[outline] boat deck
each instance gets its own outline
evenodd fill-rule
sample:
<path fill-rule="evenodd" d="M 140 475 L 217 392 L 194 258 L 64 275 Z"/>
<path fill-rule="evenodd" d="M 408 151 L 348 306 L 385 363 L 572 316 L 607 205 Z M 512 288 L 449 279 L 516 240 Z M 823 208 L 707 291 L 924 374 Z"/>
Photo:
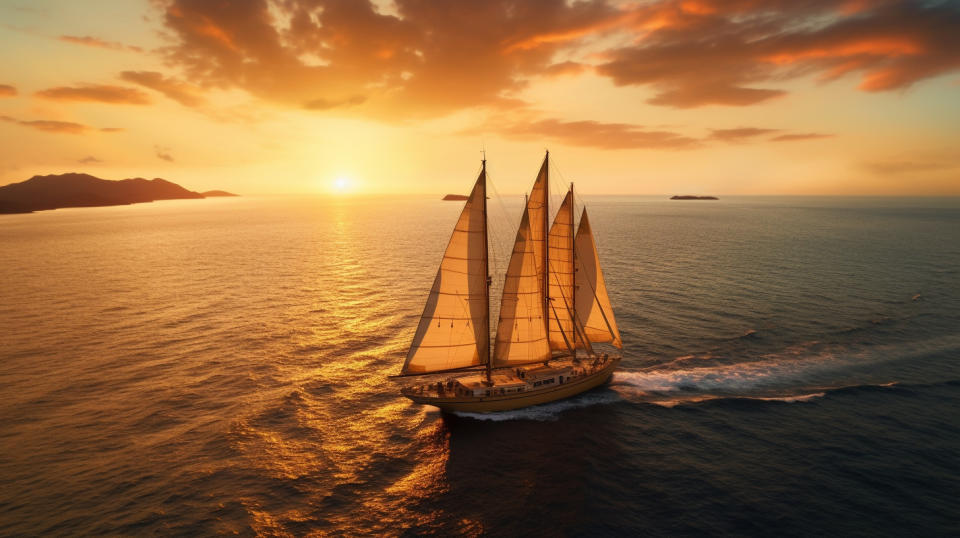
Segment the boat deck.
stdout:
<path fill-rule="evenodd" d="M 491 374 L 492 385 L 487 385 L 485 372 L 473 372 L 450 377 L 443 381 L 405 387 L 402 394 L 409 396 L 417 396 L 418 400 L 434 398 L 439 399 L 480 398 L 530 392 L 575 382 L 593 375 L 607 368 L 615 358 L 605 355 L 594 357 L 574 359 L 570 357 L 552 359 L 548 363 L 496 369 Z"/>

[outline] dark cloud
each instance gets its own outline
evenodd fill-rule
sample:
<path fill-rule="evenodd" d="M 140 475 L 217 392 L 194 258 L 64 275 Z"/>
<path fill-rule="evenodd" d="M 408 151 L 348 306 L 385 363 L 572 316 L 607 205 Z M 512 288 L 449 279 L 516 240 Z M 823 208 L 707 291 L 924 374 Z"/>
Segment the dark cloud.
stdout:
<path fill-rule="evenodd" d="M 136 52 L 143 52 L 142 48 L 135 46 L 127 45 L 120 43 L 107 41 L 91 36 L 80 36 L 60 35 L 58 40 L 74 44 L 114 50 L 128 50 Z"/>
<path fill-rule="evenodd" d="M 636 44 L 608 51 L 596 71 L 619 85 L 649 85 L 658 92 L 649 103 L 684 108 L 715 104 L 739 106 L 757 104 L 785 94 L 784 89 L 757 87 L 796 77 L 813 75 L 822 81 L 834 80 L 851 73 L 861 74 L 860 90 L 881 91 L 906 88 L 919 81 L 960 68 L 960 4 L 943 2 L 816 0 L 789 2 L 782 0 L 674 0 L 637 7 L 630 23 L 641 34 Z"/>
<path fill-rule="evenodd" d="M 141 85 L 159 92 L 172 99 L 188 107 L 195 107 L 203 105 L 206 101 L 201 94 L 200 89 L 171 77 L 167 77 L 158 72 L 144 71 L 124 71 L 120 75 L 123 80 Z"/>
<path fill-rule="evenodd" d="M 12 97 L 17 95 L 18 93 L 15 87 L 11 85 L 0 84 L 0 97 Z"/>
<path fill-rule="evenodd" d="M 152 103 L 145 92 L 132 88 L 108 85 L 84 85 L 73 87 L 56 87 L 35 92 L 38 97 L 54 100 L 102 102 L 102 103 L 143 105 Z"/>
<path fill-rule="evenodd" d="M 155 153 L 156 157 L 162 160 L 173 163 L 174 159 L 170 153 L 170 149 L 159 146 L 155 146 Z"/>
<path fill-rule="evenodd" d="M 77 162 L 83 164 L 93 164 L 102 163 L 103 161 L 95 157 L 91 156 L 88 156 L 78 160 Z"/>
<path fill-rule="evenodd" d="M 829 138 L 835 136 L 831 134 L 815 133 L 797 133 L 793 134 L 787 134 L 776 136 L 769 140 L 779 142 L 792 141 L 800 141 L 818 139 Z"/>
<path fill-rule="evenodd" d="M 711 139 L 730 142 L 741 142 L 757 138 L 761 136 L 779 132 L 779 129 L 760 128 L 748 127 L 739 127 L 741 128 L 723 129 L 712 129 L 710 137 Z"/>

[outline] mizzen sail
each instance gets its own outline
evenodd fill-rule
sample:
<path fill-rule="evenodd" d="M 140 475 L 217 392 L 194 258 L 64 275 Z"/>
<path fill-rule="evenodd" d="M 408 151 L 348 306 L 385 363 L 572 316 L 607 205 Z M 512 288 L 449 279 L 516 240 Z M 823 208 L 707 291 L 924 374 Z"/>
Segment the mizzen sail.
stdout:
<path fill-rule="evenodd" d="M 428 373 L 485 364 L 488 358 L 489 330 L 487 315 L 488 288 L 487 273 L 486 220 L 484 206 L 486 199 L 486 170 L 480 174 L 459 218 L 442 259 L 419 324 L 402 370 L 402 374 Z"/>
<path fill-rule="evenodd" d="M 529 210 L 524 210 L 505 278 L 493 358 L 493 366 L 508 366 L 546 360 L 550 358 L 551 352 L 546 333 L 546 325 L 543 315 L 543 296 L 537 266 L 537 260 L 531 237 L 530 214 Z"/>
<path fill-rule="evenodd" d="M 576 277 L 577 287 L 575 300 L 577 317 L 583 325 L 583 332 L 590 342 L 609 342 L 622 350 L 622 343 L 606 288 L 592 231 L 587 214 L 584 208 L 576 235 L 575 242 L 577 265 Z"/>

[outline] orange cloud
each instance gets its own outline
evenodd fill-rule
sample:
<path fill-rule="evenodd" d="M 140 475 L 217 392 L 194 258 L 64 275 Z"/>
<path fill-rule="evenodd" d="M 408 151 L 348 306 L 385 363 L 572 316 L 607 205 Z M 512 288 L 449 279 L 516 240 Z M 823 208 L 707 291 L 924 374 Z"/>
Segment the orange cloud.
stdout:
<path fill-rule="evenodd" d="M 477 106 L 516 107 L 516 93 L 524 88 L 527 78 L 543 73 L 552 64 L 555 53 L 624 15 L 601 0 L 568 3 L 564 0 L 500 0 L 487 4 L 452 3 L 445 0 L 398 0 L 395 15 L 383 13 L 366 0 L 292 0 L 268 5 L 264 2 L 211 2 L 199 0 L 167 0 L 164 21 L 178 41 L 168 52 L 168 59 L 201 86 L 240 87 L 261 98 L 290 106 L 347 110 L 342 106 L 332 106 L 359 94 L 365 101 L 348 100 L 350 113 L 391 120 L 435 116 Z"/>
<path fill-rule="evenodd" d="M 35 96 L 53 100 L 78 101 L 100 102 L 114 104 L 126 104 L 143 105 L 151 103 L 148 95 L 138 89 L 107 85 L 86 85 L 74 87 L 56 87 L 36 92 Z"/>
<path fill-rule="evenodd" d="M 11 85 L 0 84 L 0 97 L 12 97 L 17 95 L 18 93 L 15 87 Z"/>
<path fill-rule="evenodd" d="M 125 71 L 120 74 L 121 79 L 138 84 L 157 91 L 187 107 L 195 107 L 203 105 L 207 101 L 202 97 L 198 88 L 170 77 L 166 77 L 159 72 L 141 71 Z"/>
<path fill-rule="evenodd" d="M 663 0 L 646 3 L 615 3 L 603 0 L 493 0 L 481 3 L 456 3 L 445 0 L 396 0 L 389 14 L 378 9 L 368 0 L 285 0 L 281 2 L 249 1 L 157 0 L 164 9 L 164 21 L 176 41 L 166 50 L 167 60 L 200 87 L 241 88 L 260 98 L 296 108 L 312 102 L 314 108 L 389 120 L 437 116 L 468 108 L 525 106 L 517 99 L 531 77 L 578 73 L 590 70 L 620 86 L 648 86 L 655 91 L 648 103 L 682 109 L 707 105 L 750 106 L 787 95 L 780 81 L 810 76 L 826 82 L 854 72 L 864 76 L 859 88 L 866 91 L 893 90 L 960 68 L 960 5 L 953 3 L 918 3 L 900 0 Z M 599 43 L 622 43 L 603 50 Z M 362 94 L 363 103 L 349 99 Z"/>

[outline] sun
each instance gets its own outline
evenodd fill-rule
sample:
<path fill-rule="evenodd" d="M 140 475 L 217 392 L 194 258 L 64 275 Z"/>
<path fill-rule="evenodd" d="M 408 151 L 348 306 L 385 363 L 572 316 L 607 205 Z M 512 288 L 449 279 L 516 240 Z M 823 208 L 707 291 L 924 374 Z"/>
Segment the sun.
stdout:
<path fill-rule="evenodd" d="M 333 191 L 337 193 L 345 193 L 350 191 L 353 187 L 353 183 L 351 179 L 344 176 L 340 176 L 333 180 L 332 187 Z"/>

